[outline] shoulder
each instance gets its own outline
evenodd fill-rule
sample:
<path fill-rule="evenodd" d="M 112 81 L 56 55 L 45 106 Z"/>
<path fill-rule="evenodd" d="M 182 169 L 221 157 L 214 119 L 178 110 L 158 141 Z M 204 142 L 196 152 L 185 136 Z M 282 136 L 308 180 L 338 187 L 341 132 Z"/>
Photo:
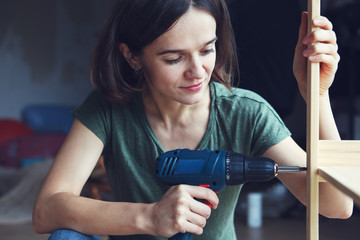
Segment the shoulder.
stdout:
<path fill-rule="evenodd" d="M 262 122 L 264 123 L 269 122 L 277 122 L 283 125 L 283 121 L 273 107 L 262 97 L 256 93 L 252 91 L 244 89 L 234 87 L 230 90 L 221 84 L 213 82 L 212 89 L 213 107 L 217 113 L 217 114 L 222 116 L 226 119 L 245 119 L 251 124 Z"/>
<path fill-rule="evenodd" d="M 256 93 L 252 91 L 240 88 L 234 87 L 230 90 L 220 83 L 214 82 L 212 85 L 212 97 L 217 104 L 225 105 L 229 104 L 237 108 L 241 107 L 248 108 L 253 108 L 264 107 L 273 110 L 269 103 L 266 100 Z"/>
<path fill-rule="evenodd" d="M 88 95 L 85 100 L 85 102 L 94 102 L 106 104 L 110 104 L 110 101 L 99 91 L 95 89 L 91 91 Z"/>
<path fill-rule="evenodd" d="M 93 132 L 106 144 L 109 136 L 112 135 L 112 131 L 116 128 L 117 129 L 125 129 L 125 124 L 135 118 L 135 111 L 134 103 L 116 103 L 111 101 L 104 95 L 100 92 L 96 90 L 92 90 L 88 95 L 81 105 L 73 111 L 73 116 L 76 118 L 84 125 Z"/>
<path fill-rule="evenodd" d="M 111 111 L 122 111 L 125 109 L 130 108 L 128 107 L 133 108 L 134 102 L 130 102 L 118 103 L 110 100 L 103 94 L 99 91 L 95 89 L 88 94 L 88 95 L 83 102 L 78 108 L 79 109 L 88 109 L 91 111 L 103 112 L 103 113 Z"/>

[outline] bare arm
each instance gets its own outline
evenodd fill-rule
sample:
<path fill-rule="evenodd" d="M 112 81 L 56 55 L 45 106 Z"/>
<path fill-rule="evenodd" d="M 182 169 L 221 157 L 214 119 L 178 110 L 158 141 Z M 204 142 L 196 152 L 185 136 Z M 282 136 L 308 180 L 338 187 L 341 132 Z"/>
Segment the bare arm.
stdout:
<path fill-rule="evenodd" d="M 79 121 L 75 120 L 72 128 L 53 164 L 39 194 L 33 213 L 33 226 L 35 231 L 39 233 L 50 233 L 57 229 L 71 229 L 85 234 L 110 235 L 148 234 L 158 236 L 169 237 L 180 231 L 185 231 L 201 234 L 202 230 L 211 211 L 209 207 L 195 200 L 194 197 L 206 199 L 216 206 L 218 202 L 217 195 L 210 190 L 202 187 L 180 186 L 172 188 L 166 193 L 161 201 L 150 204 L 118 202 L 108 202 L 81 197 L 80 193 L 85 183 L 97 162 L 104 147 L 100 139 L 96 136 Z"/>
<path fill-rule="evenodd" d="M 89 234 L 114 234 L 118 233 L 127 234 L 144 231 L 144 229 L 136 229 L 141 227 L 146 228 L 146 221 L 142 218 L 146 212 L 145 205 L 107 202 L 80 197 L 80 193 L 85 183 L 92 171 L 98 160 L 103 148 L 103 143 L 89 130 L 77 120 L 75 120 L 72 128 L 53 164 L 45 181 L 36 203 L 33 215 L 33 223 L 35 231 L 39 233 L 46 233 L 51 232 L 57 229 L 70 229 Z"/>
<path fill-rule="evenodd" d="M 319 200 L 319 213 L 330 218 L 347 218 L 351 216 L 353 207 L 353 203 L 351 199 L 342 193 L 330 184 L 328 183 L 320 183 L 319 192 L 320 199 Z M 290 136 L 284 140 L 268 149 L 263 155 L 272 159 L 280 165 L 285 166 L 306 166 L 306 154 L 295 142 Z M 306 173 L 301 172 L 294 174 L 280 174 L 278 177 L 281 182 L 293 193 L 295 197 L 305 205 L 306 205 Z"/>

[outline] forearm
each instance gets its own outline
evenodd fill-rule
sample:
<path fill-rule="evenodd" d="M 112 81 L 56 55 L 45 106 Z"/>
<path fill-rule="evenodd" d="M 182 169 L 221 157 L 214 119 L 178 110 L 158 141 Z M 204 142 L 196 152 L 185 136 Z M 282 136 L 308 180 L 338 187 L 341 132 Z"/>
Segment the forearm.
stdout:
<path fill-rule="evenodd" d="M 328 93 L 321 95 L 319 99 L 319 136 L 320 140 L 340 140 L 340 137 L 335 121 L 332 111 L 329 97 Z"/>
<path fill-rule="evenodd" d="M 348 218 L 352 215 L 353 207 L 353 200 L 339 190 L 331 184 L 326 182 L 319 182 L 319 213 L 324 216 L 328 218 L 335 218 L 344 219 Z M 294 179 L 288 180 L 287 177 L 281 177 L 282 181 L 297 198 L 300 201 L 306 206 L 306 197 L 307 193 L 306 186 L 306 174 L 299 173 Z"/>
<path fill-rule="evenodd" d="M 71 229 L 85 234 L 106 235 L 120 235 L 143 234 L 153 234 L 150 213 L 151 204 L 126 203 L 120 202 L 108 202 L 81 197 L 68 193 L 57 193 L 47 199 L 45 203 L 39 203 L 42 207 L 35 206 L 33 221 L 35 231 L 39 233 L 49 233 L 57 229 Z"/>
<path fill-rule="evenodd" d="M 353 207 L 353 203 L 352 200 L 329 183 L 321 182 L 319 185 L 319 212 L 324 216 L 330 218 L 347 218 L 351 216 Z M 279 165 L 288 166 L 305 166 L 306 162 L 306 153 L 289 137 L 268 149 L 264 154 L 265 157 L 268 157 L 276 161 Z M 306 205 L 307 194 L 306 181 L 306 172 L 301 172 L 296 174 L 279 174 L 278 178 L 282 181 L 287 188 L 293 193 L 295 197 L 305 205 Z"/>
<path fill-rule="evenodd" d="M 353 202 L 352 199 L 347 196 L 331 184 L 325 182 L 319 184 L 319 190 L 320 212 L 327 217 L 346 218 L 352 215 Z M 328 93 L 320 96 L 319 103 L 319 136 L 320 140 L 339 140 L 341 139 L 336 125 L 332 111 L 329 97 Z"/>
<path fill-rule="evenodd" d="M 353 200 L 345 194 L 339 190 L 331 184 L 326 182 L 319 182 L 319 212 L 324 216 L 330 218 L 337 218 L 344 219 L 348 218 L 352 215 L 353 207 Z"/>

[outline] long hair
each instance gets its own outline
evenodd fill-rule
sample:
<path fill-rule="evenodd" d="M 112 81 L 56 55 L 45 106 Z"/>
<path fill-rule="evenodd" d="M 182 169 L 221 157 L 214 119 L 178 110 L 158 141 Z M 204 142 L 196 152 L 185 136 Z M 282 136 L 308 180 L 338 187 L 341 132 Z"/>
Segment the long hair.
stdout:
<path fill-rule="evenodd" d="M 230 21 L 230 17 L 224 0 L 118 0 L 115 5 L 112 12 L 106 21 L 93 56 L 91 67 L 91 79 L 93 86 L 101 92 L 109 99 L 116 102 L 126 102 L 131 100 L 135 94 L 143 89 L 143 78 L 131 68 L 122 54 L 119 49 L 120 43 L 125 43 L 133 54 L 140 55 L 145 47 L 171 28 L 177 21 L 184 14 L 192 7 L 206 11 L 213 16 L 216 22 L 216 32 L 218 40 L 216 44 L 217 52 L 215 67 L 213 72 L 212 79 L 220 82 L 230 89 L 232 83 L 233 73 L 238 70 L 238 65 L 236 53 L 234 36 Z"/>

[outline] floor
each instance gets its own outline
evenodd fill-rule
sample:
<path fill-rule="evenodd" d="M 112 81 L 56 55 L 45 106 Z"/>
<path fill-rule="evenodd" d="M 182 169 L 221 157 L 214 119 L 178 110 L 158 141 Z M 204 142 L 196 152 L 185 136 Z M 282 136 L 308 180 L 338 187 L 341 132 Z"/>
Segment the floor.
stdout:
<path fill-rule="evenodd" d="M 263 224 L 261 228 L 250 228 L 245 225 L 242 219 L 238 219 L 239 222 L 237 231 L 239 240 L 302 240 L 306 239 L 306 222 L 305 218 L 297 218 L 295 219 L 264 219 Z M 360 240 L 360 215 L 358 214 L 346 220 L 331 220 L 323 218 L 320 219 L 319 232 L 319 240 L 339 240 L 343 239 L 350 240 Z"/>
<path fill-rule="evenodd" d="M 237 226 L 238 238 L 240 240 L 304 240 L 306 236 L 305 218 L 302 216 L 294 218 L 272 218 L 264 219 L 262 227 L 252 229 L 246 226 L 245 222 L 246 220 L 241 216 L 237 216 L 235 221 Z M 360 213 L 356 212 L 350 219 L 344 220 L 331 220 L 323 218 L 320 218 L 320 240 L 338 240 L 342 239 L 351 240 L 360 240 Z M 0 240 L 46 240 L 49 235 L 38 235 L 33 232 L 31 224 L 27 224 L 8 226 L 0 226 Z"/>

